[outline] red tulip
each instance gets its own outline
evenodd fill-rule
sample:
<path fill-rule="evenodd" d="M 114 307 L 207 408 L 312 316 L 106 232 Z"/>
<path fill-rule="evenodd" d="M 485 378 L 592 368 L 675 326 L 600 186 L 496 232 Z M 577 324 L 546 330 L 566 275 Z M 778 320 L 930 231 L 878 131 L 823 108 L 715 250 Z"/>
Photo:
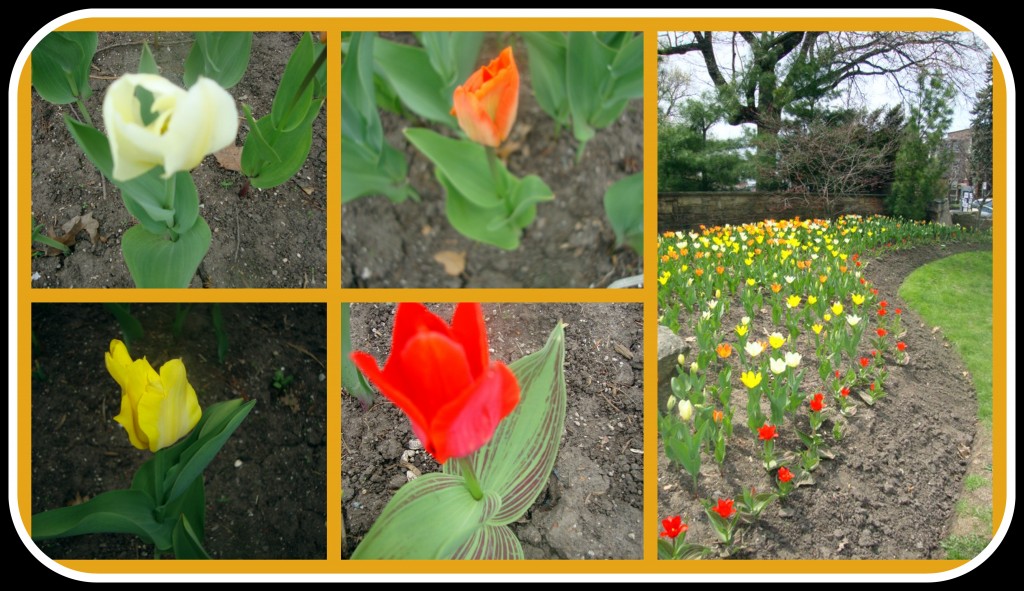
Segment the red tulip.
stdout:
<path fill-rule="evenodd" d="M 824 401 L 823 403 L 824 395 L 820 392 L 815 394 L 813 398 L 809 403 L 811 410 L 815 412 L 821 412 L 824 407 Z"/>
<path fill-rule="evenodd" d="M 770 440 L 776 438 L 778 435 L 777 431 L 776 426 L 770 425 L 766 423 L 759 429 L 759 438 L 762 440 Z"/>
<path fill-rule="evenodd" d="M 733 499 L 724 499 L 719 498 L 717 504 L 710 509 L 719 514 L 724 519 L 728 519 L 735 514 L 734 503 Z"/>
<path fill-rule="evenodd" d="M 480 304 L 458 304 L 450 326 L 419 303 L 400 303 L 395 316 L 390 355 L 382 371 L 369 353 L 358 351 L 352 353 L 351 358 L 360 371 L 409 417 L 413 431 L 436 460 L 442 464 L 450 457 L 464 457 L 474 452 L 490 440 L 499 422 L 514 409 L 520 398 L 520 389 L 515 376 L 505 364 L 489 360 L 486 330 Z"/>
<path fill-rule="evenodd" d="M 786 483 L 791 481 L 793 477 L 793 474 L 787 467 L 783 466 L 778 469 L 777 475 L 780 482 Z"/>
<path fill-rule="evenodd" d="M 506 139 L 516 119 L 519 93 L 519 74 L 513 56 L 511 47 L 507 47 L 491 62 L 470 75 L 466 82 L 454 89 L 452 115 L 456 116 L 460 126 L 470 139 L 485 146 L 496 147 Z"/>
<path fill-rule="evenodd" d="M 664 531 L 661 532 L 661 537 L 667 537 L 671 539 L 674 539 L 688 530 L 688 525 L 681 522 L 681 516 L 678 515 L 662 520 L 662 527 Z"/>
<path fill-rule="evenodd" d="M 901 341 L 896 343 L 896 346 L 899 351 L 905 351 L 905 350 L 907 346 L 905 342 Z"/>

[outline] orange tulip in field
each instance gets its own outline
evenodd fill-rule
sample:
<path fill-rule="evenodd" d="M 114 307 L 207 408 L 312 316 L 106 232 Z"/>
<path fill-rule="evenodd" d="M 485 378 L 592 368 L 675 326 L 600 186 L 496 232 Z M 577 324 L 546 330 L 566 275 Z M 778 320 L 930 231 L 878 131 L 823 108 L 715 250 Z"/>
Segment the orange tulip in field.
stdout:
<path fill-rule="evenodd" d="M 470 139 L 485 146 L 498 147 L 508 136 L 517 114 L 519 90 L 519 74 L 513 56 L 511 47 L 506 47 L 498 57 L 472 74 L 465 83 L 454 89 L 452 115 L 456 116 L 460 126 Z"/>

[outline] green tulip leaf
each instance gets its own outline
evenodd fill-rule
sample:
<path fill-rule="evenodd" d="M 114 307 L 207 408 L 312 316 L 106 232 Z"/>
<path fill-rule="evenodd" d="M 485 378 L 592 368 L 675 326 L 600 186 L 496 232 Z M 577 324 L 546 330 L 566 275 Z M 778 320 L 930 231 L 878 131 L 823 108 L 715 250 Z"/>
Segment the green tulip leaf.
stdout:
<path fill-rule="evenodd" d="M 444 174 L 461 195 L 476 205 L 487 208 L 501 205 L 502 201 L 497 192 L 484 147 L 469 140 L 458 140 L 445 137 L 431 130 L 423 128 L 411 128 L 404 131 L 408 140 L 434 163 L 437 170 Z M 507 178 L 511 176 L 503 164 L 498 162 L 499 174 Z"/>
<path fill-rule="evenodd" d="M 81 99 L 87 99 L 91 94 L 89 83 L 89 72 L 92 60 L 96 50 L 98 35 L 94 32 L 51 32 L 39 42 L 32 52 L 32 85 L 43 99 L 54 104 L 69 104 Z"/>
<path fill-rule="evenodd" d="M 130 351 L 133 343 L 141 339 L 144 334 L 144 329 L 139 320 L 131 314 L 131 305 L 126 303 L 104 303 L 103 306 L 105 310 L 113 315 L 119 324 L 126 347 Z"/>
<path fill-rule="evenodd" d="M 465 236 L 474 240 L 508 250 L 518 249 L 521 232 L 520 228 L 509 223 L 509 215 L 504 205 L 498 204 L 491 207 L 481 206 L 462 194 L 454 184 L 440 169 L 436 167 L 435 176 L 445 191 L 445 210 L 449 221 L 455 229 Z"/>
<path fill-rule="evenodd" d="M 372 33 L 354 32 L 350 38 L 342 67 L 342 95 L 346 98 L 342 103 L 342 132 L 343 168 L 346 159 L 354 155 L 356 151 L 364 151 L 362 159 L 367 161 L 377 158 L 384 144 L 382 127 L 375 99 L 373 67 L 373 48 L 376 35 Z"/>
<path fill-rule="evenodd" d="M 450 98 L 456 87 L 464 82 L 473 72 L 484 36 L 483 32 L 421 32 L 416 35 L 428 57 L 431 66 L 443 82 L 439 93 Z"/>
<path fill-rule="evenodd" d="M 605 102 L 611 102 L 641 98 L 643 97 L 643 36 L 630 33 L 628 39 L 617 53 L 610 67 L 611 81 Z"/>
<path fill-rule="evenodd" d="M 183 82 L 187 88 L 192 86 L 200 76 L 215 80 L 222 88 L 229 89 L 236 85 L 245 74 L 250 58 L 253 32 L 195 32 L 194 42 L 184 64 Z"/>
<path fill-rule="evenodd" d="M 403 486 L 386 506 L 352 555 L 352 559 L 448 559 L 468 541 L 488 520 L 488 515 L 494 512 L 500 502 L 492 495 L 486 495 L 479 501 L 472 499 L 463 477 L 440 473 L 430 473 L 419 477 Z"/>
<path fill-rule="evenodd" d="M 342 69 L 342 92 L 345 99 L 342 105 L 342 202 L 346 203 L 365 195 L 382 194 L 397 204 L 409 198 L 418 201 L 419 197 L 408 182 L 406 155 L 385 142 L 376 99 L 373 68 L 373 49 L 376 38 L 375 33 L 352 33 Z"/>
<path fill-rule="evenodd" d="M 342 175 L 342 202 L 346 203 L 362 196 L 378 194 L 385 196 L 396 204 L 408 199 L 419 201 L 419 196 L 408 182 L 406 158 L 404 154 L 386 143 L 383 145 L 378 159 L 369 159 L 348 140 L 343 138 Z"/>
<path fill-rule="evenodd" d="M 209 227 L 200 216 L 188 231 L 178 235 L 177 240 L 173 241 L 162 235 L 150 233 L 144 226 L 135 226 L 126 231 L 122 240 L 122 252 L 133 279 L 137 287 L 180 288 L 187 288 L 209 248 L 211 241 L 211 233 Z"/>
<path fill-rule="evenodd" d="M 488 207 L 482 206 L 465 196 L 451 179 L 439 167 L 435 169 L 435 175 L 446 192 L 446 214 L 453 227 L 465 236 L 475 240 L 509 250 L 518 248 L 522 229 L 533 221 L 536 214 L 536 203 L 552 200 L 554 196 L 546 185 L 537 177 L 532 175 L 520 180 L 505 172 L 504 184 L 508 187 L 510 194 L 506 202 Z"/>
<path fill-rule="evenodd" d="M 155 518 L 155 506 L 152 498 L 143 492 L 136 490 L 116 490 L 102 493 L 81 504 L 41 512 L 32 516 L 31 533 L 34 541 L 92 533 L 128 533 L 136 535 L 160 549 L 171 548 L 171 531 L 167 524 L 157 522 Z"/>
<path fill-rule="evenodd" d="M 292 131 L 304 125 L 310 110 L 318 111 L 323 97 L 314 98 L 314 86 L 307 77 L 316 61 L 318 53 L 325 50 L 323 46 L 315 47 L 310 33 L 305 32 L 293 52 L 284 71 L 273 102 L 270 116 L 271 126 L 284 133 Z"/>
<path fill-rule="evenodd" d="M 244 403 L 237 399 L 209 407 L 192 434 L 199 433 L 194 440 L 186 438 L 190 443 L 181 453 L 177 463 L 168 471 L 164 482 L 165 494 L 164 498 L 169 502 L 186 492 L 196 479 L 200 478 L 203 471 L 250 412 L 256 401 L 252 400 Z"/>
<path fill-rule="evenodd" d="M 65 122 L 72 136 L 90 161 L 120 190 L 122 199 L 130 214 L 137 219 L 148 232 L 155 235 L 164 235 L 169 228 L 178 233 L 185 233 L 195 225 L 199 215 L 199 203 L 197 190 L 190 174 L 182 170 L 168 179 L 161 178 L 164 169 L 160 166 L 155 167 L 146 173 L 128 181 L 116 181 L 112 179 L 113 162 L 108 139 L 96 129 L 65 116 Z"/>
<path fill-rule="evenodd" d="M 364 376 L 355 366 L 349 357 L 352 350 L 350 328 L 350 303 L 342 303 L 342 362 L 341 366 L 342 384 L 346 391 L 357 398 L 365 410 L 373 404 L 374 398 L 374 392 Z"/>
<path fill-rule="evenodd" d="M 451 559 L 459 559 L 480 560 L 484 559 L 497 560 L 520 560 L 524 558 L 522 547 L 512 530 L 506 526 L 485 524 L 474 532 L 470 538 L 452 553 Z"/>
<path fill-rule="evenodd" d="M 172 545 L 174 552 L 175 558 L 179 560 L 194 559 L 209 559 L 210 557 L 203 547 L 201 537 L 196 532 L 186 516 L 183 514 L 176 524 L 172 532 Z"/>
<path fill-rule="evenodd" d="M 520 384 L 521 396 L 519 404 L 499 425 L 492 439 L 471 456 L 473 469 L 485 494 L 494 494 L 501 498 L 500 509 L 489 519 L 492 524 L 508 524 L 516 521 L 524 515 L 543 490 L 554 465 L 563 432 L 566 404 L 564 373 L 565 342 L 563 326 L 560 322 L 552 332 L 543 348 L 512 363 L 510 367 Z M 462 475 L 458 462 L 446 462 L 443 469 L 446 474 Z"/>
<path fill-rule="evenodd" d="M 270 188 L 278 186 L 289 180 L 304 164 L 309 154 L 312 143 L 312 125 L 304 125 L 283 133 L 275 128 L 269 115 L 249 124 L 253 126 L 244 144 L 241 156 L 242 172 L 248 176 L 252 186 L 259 188 Z M 269 154 L 266 147 L 270 147 Z"/>
<path fill-rule="evenodd" d="M 138 71 L 138 73 L 151 74 L 159 75 L 159 68 L 151 51 L 147 43 L 144 42 L 141 53 Z M 146 108 L 141 111 L 145 112 Z"/>
<path fill-rule="evenodd" d="M 445 93 L 446 83 L 432 65 L 429 57 L 424 49 L 377 38 L 374 44 L 373 56 L 379 73 L 395 91 L 400 99 L 411 111 L 424 118 L 445 125 L 454 130 L 459 130 L 456 118 L 451 114 L 452 104 L 452 97 L 450 93 Z"/>
<path fill-rule="evenodd" d="M 567 43 L 565 34 L 556 32 L 525 32 L 520 34 L 526 43 L 529 61 L 531 78 L 535 96 L 541 108 L 561 126 L 568 124 L 570 112 L 567 86 L 567 63 L 566 59 Z"/>
<path fill-rule="evenodd" d="M 605 210 L 616 236 L 616 246 L 628 245 L 642 257 L 643 251 L 643 173 L 638 173 L 620 180 L 609 187 L 604 196 L 604 204 Z"/>

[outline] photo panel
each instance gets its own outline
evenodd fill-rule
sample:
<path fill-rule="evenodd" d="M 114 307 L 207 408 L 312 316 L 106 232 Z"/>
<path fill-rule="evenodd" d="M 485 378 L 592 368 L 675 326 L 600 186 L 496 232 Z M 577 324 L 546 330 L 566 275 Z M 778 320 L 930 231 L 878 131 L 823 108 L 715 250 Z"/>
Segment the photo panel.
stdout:
<path fill-rule="evenodd" d="M 342 286 L 374 288 L 407 287 L 607 287 L 617 283 L 636 286 L 642 260 L 643 212 L 643 34 L 638 32 L 428 32 L 343 32 L 342 233 Z"/>
<path fill-rule="evenodd" d="M 279 288 L 326 287 L 327 134 L 326 129 L 326 45 L 320 35 L 307 32 L 52 32 L 33 51 L 32 138 L 32 287 L 186 287 Z"/>
<path fill-rule="evenodd" d="M 173 558 L 251 559 L 326 559 L 327 481 L 326 320 L 324 304 L 61 304 L 35 303 L 32 308 L 32 530 L 37 546 L 52 559 L 134 559 Z"/>
<path fill-rule="evenodd" d="M 659 559 L 969 559 L 981 552 L 992 537 L 992 310 L 993 253 L 992 214 L 973 195 L 992 195 L 993 54 L 977 34 L 960 31 L 820 31 L 706 32 L 659 32 L 658 227 L 658 475 Z"/>
<path fill-rule="evenodd" d="M 474 304 L 352 303 L 348 318 L 349 350 L 342 416 L 343 558 L 360 559 L 641 559 L 643 555 L 643 321 L 641 304 Z M 484 502 L 474 502 L 474 484 Z"/>

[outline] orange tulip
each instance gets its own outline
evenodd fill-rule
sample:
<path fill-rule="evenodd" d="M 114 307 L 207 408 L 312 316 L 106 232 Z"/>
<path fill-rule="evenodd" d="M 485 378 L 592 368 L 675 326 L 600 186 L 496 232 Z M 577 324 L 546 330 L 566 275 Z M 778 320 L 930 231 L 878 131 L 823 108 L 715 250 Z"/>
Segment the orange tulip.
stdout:
<path fill-rule="evenodd" d="M 519 74 L 513 56 L 511 47 L 507 47 L 492 61 L 472 74 L 464 84 L 454 89 L 452 115 L 456 116 L 460 126 L 470 139 L 485 146 L 498 147 L 508 136 L 517 114 L 519 90 Z"/>

